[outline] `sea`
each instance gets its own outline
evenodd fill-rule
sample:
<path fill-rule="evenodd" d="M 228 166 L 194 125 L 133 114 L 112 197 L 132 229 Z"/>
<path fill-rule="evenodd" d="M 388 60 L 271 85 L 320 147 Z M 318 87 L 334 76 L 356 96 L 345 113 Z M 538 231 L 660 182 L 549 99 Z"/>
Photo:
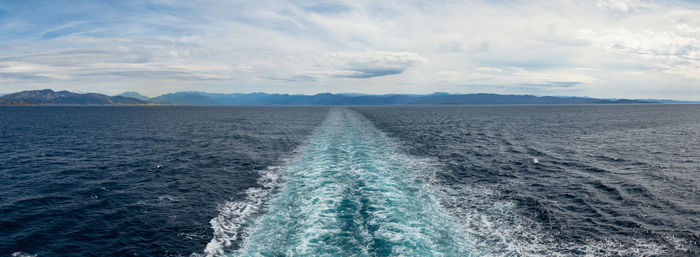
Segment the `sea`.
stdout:
<path fill-rule="evenodd" d="M 296 107 L 60 106 L 0 107 L 0 256 L 653 256 L 700 256 L 700 105 L 624 104 L 616 105 L 464 106 L 318 106 Z"/>

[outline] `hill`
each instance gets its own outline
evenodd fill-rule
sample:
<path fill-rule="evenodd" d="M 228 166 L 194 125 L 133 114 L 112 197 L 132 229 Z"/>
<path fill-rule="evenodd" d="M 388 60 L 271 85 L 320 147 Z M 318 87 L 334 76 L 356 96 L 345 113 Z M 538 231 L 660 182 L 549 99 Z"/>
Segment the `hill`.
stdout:
<path fill-rule="evenodd" d="M 311 95 L 270 94 L 262 93 L 241 94 L 237 93 L 229 94 L 218 94 L 199 92 L 179 92 L 162 95 L 148 100 L 161 104 L 204 106 L 280 105 L 493 105 L 516 104 L 609 104 L 632 103 L 652 103 L 648 101 L 644 101 L 621 99 L 612 100 L 581 97 L 563 97 L 523 95 L 475 94 L 456 94 L 438 93 L 426 95 L 392 94 L 383 95 L 337 94 L 326 93 Z"/>
<path fill-rule="evenodd" d="M 148 102 L 129 97 L 119 96 L 110 97 L 106 95 L 94 93 L 87 93 L 83 94 L 66 91 L 59 91 L 57 92 L 50 89 L 46 89 L 42 90 L 37 90 L 25 91 L 4 95 L 0 99 L 0 105 L 145 105 L 150 103 Z"/>
<path fill-rule="evenodd" d="M 134 91 L 127 91 L 116 96 L 130 97 L 144 101 L 149 101 L 150 98 L 139 93 Z"/>
<path fill-rule="evenodd" d="M 651 100 L 601 99 L 585 97 L 570 97 L 519 95 L 481 94 L 460 94 L 438 93 L 424 95 L 402 94 L 370 95 L 362 94 L 341 94 L 323 93 L 314 95 L 253 93 L 247 94 L 236 93 L 228 94 L 223 94 L 199 92 L 179 92 L 166 94 L 153 98 L 149 98 L 136 92 L 127 92 L 111 97 L 106 95 L 94 93 L 75 93 L 67 91 L 55 91 L 48 89 L 40 90 L 26 91 L 0 96 L 0 105 L 142 105 L 153 104 L 199 106 L 259 106 L 322 105 L 510 105 L 547 104 L 629 104 L 652 103 L 657 102 Z"/>

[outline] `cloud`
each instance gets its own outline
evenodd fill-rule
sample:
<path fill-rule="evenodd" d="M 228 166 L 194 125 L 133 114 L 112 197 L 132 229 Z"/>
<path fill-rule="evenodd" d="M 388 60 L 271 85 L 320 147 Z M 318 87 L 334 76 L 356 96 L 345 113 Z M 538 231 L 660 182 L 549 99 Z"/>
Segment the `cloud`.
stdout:
<path fill-rule="evenodd" d="M 583 82 L 573 81 L 553 81 L 548 83 L 548 85 L 549 85 L 568 88 L 583 84 Z"/>
<path fill-rule="evenodd" d="M 12 78 L 14 83 L 50 82 L 55 83 L 60 82 L 93 81 L 97 78 L 104 80 L 126 79 L 133 80 L 185 80 L 196 81 L 221 80 L 230 78 L 230 72 L 231 68 L 225 65 L 217 65 L 210 63 L 202 63 L 186 58 L 189 52 L 180 50 L 158 47 L 159 51 L 153 51 L 147 48 L 128 46 L 114 46 L 114 48 L 95 48 L 58 50 L 49 49 L 42 51 L 35 50 L 14 55 L 6 55 L 0 58 L 0 73 L 5 77 Z"/>
<path fill-rule="evenodd" d="M 285 1 L 279 0 L 239 1 L 123 1 L 107 4 L 99 2 L 76 0 L 69 7 L 61 1 L 38 4 L 9 1 L 0 3 L 0 91 L 8 92 L 32 88 L 75 89 L 108 93 L 135 90 L 154 95 L 177 90 L 194 90 L 224 92 L 243 92 L 260 91 L 294 93 L 342 92 L 381 93 L 403 92 L 422 93 L 441 91 L 460 93 L 480 92 L 557 94 L 605 97 L 645 97 L 692 98 L 700 93 L 693 85 L 700 85 L 700 19 L 700 4 L 694 2 L 641 0 L 551 1 L 444 1 L 427 3 L 418 1 Z"/>
<path fill-rule="evenodd" d="M 264 76 L 263 78 L 265 79 L 277 81 L 292 82 L 314 82 L 318 80 L 318 78 L 314 76 L 308 75 L 292 75 L 294 76 L 284 77 Z"/>
<path fill-rule="evenodd" d="M 578 30 L 579 38 L 589 40 L 597 47 L 610 51 L 634 55 L 638 57 L 667 57 L 690 60 L 700 60 L 700 39 L 692 36 L 688 36 L 680 35 L 673 31 L 662 31 L 644 30 L 636 32 L 632 32 L 624 28 L 610 29 L 598 32 L 590 30 Z"/>
<path fill-rule="evenodd" d="M 418 65 L 425 60 L 417 54 L 408 52 L 361 52 L 357 53 L 328 53 L 326 56 L 332 64 L 335 64 L 334 69 L 339 70 L 334 77 L 343 78 L 368 78 L 400 74 L 410 67 Z"/>
<path fill-rule="evenodd" d="M 589 41 L 595 47 L 609 53 L 614 53 L 631 62 L 636 62 L 639 69 L 648 72 L 656 72 L 679 75 L 686 78 L 695 79 L 700 78 L 700 40 L 700 30 L 696 29 L 699 24 L 680 23 L 688 17 L 700 15 L 700 11 L 682 11 L 673 15 L 678 21 L 673 24 L 665 24 L 665 26 L 620 27 L 594 30 L 590 29 L 577 30 L 578 38 Z"/>
<path fill-rule="evenodd" d="M 554 91 L 552 90 L 570 89 L 574 88 L 579 85 L 583 84 L 583 82 L 573 81 L 554 81 L 545 83 L 538 84 L 534 84 L 524 83 L 519 86 L 522 86 L 532 90 L 534 89 L 538 91 L 534 91 L 536 92 L 540 92 L 543 90 Z"/>
<path fill-rule="evenodd" d="M 344 13 L 352 11 L 352 8 L 349 6 L 341 3 L 337 3 L 325 2 L 323 3 L 318 3 L 304 7 L 307 10 L 315 13 L 336 15 L 337 14 Z"/>
<path fill-rule="evenodd" d="M 266 80 L 293 82 L 303 82 L 332 81 L 341 78 L 354 78 L 354 79 L 379 77 L 404 73 L 407 69 L 418 66 L 426 60 L 416 53 L 404 52 L 357 51 L 359 52 L 328 52 L 313 54 L 256 54 L 255 62 L 260 64 L 253 64 L 248 71 Z M 276 61 L 274 67 L 269 67 L 268 58 Z M 255 53 L 245 53 L 249 55 Z"/>
<path fill-rule="evenodd" d="M 401 74 L 404 70 L 399 68 L 371 68 L 360 68 L 354 69 L 352 73 L 346 74 L 341 74 L 335 75 L 335 77 L 342 78 L 367 78 L 384 76 L 397 74 Z"/>
<path fill-rule="evenodd" d="M 649 5 L 637 0 L 598 0 L 595 6 L 601 9 L 622 12 L 629 12 L 636 11 L 648 8 Z"/>

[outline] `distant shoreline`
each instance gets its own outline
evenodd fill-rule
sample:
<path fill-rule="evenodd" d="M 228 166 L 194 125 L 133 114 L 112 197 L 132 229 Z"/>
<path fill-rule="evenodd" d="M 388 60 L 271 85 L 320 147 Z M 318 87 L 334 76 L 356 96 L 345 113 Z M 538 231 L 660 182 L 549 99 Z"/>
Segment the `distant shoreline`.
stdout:
<path fill-rule="evenodd" d="M 150 98 L 135 92 L 128 92 L 115 96 L 110 96 L 94 93 L 75 93 L 67 91 L 54 91 L 50 89 L 26 91 L 0 96 L 0 106 L 431 106 L 447 106 L 451 105 L 464 106 L 497 105 L 581 105 L 602 104 L 606 105 L 633 104 L 685 104 L 700 103 L 692 101 L 659 100 L 649 99 L 607 99 L 584 97 L 540 96 L 530 95 L 506 95 L 485 93 L 465 94 L 436 93 L 423 95 L 409 94 L 394 94 L 376 95 L 356 94 L 352 93 L 342 94 L 323 93 L 312 95 L 301 95 L 257 93 L 242 94 L 238 93 L 226 94 L 198 92 L 182 92 L 172 93 Z"/>
<path fill-rule="evenodd" d="M 251 107 L 335 107 L 461 107 L 504 107 L 551 106 L 628 106 L 641 105 L 645 106 L 650 105 L 700 105 L 700 103 L 619 103 L 615 104 L 597 103 L 592 103 L 588 104 L 403 104 L 381 105 L 185 105 L 163 104 L 126 105 L 99 105 L 77 104 L 61 104 L 23 105 L 0 105 L 0 107 L 186 107 L 209 108 Z"/>

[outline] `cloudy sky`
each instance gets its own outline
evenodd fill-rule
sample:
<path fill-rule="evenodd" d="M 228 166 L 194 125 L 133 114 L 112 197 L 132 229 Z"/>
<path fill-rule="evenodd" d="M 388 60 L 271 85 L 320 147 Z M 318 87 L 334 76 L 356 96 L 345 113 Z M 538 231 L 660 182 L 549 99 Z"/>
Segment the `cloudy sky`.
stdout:
<path fill-rule="evenodd" d="M 700 99 L 700 1 L 647 1 L 625 0 L 537 1 L 498 0 L 486 1 L 293 1 L 153 1 L 1 0 L 0 5 L 0 93 L 43 88 L 112 94 L 133 90 L 151 96 L 174 91 L 311 93 L 330 92 L 386 93 L 479 92 L 548 95 L 568 95 L 602 97 Z"/>

